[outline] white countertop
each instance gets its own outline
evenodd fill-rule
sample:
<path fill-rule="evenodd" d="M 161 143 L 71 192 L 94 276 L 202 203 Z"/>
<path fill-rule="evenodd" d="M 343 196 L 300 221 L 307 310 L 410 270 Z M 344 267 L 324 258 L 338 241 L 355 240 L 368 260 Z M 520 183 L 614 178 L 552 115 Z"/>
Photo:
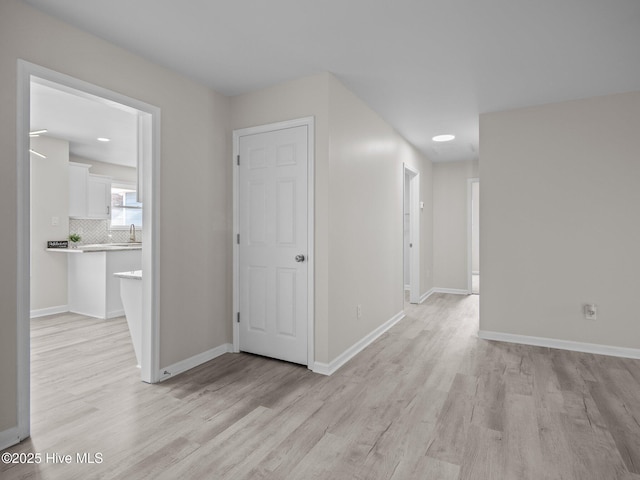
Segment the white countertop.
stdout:
<path fill-rule="evenodd" d="M 142 249 L 142 243 L 109 243 L 105 244 L 94 244 L 80 245 L 75 248 L 68 248 L 64 249 L 60 248 L 46 248 L 47 251 L 63 253 L 79 253 L 96 252 L 113 251 L 136 250 Z"/>
<path fill-rule="evenodd" d="M 121 278 L 128 279 L 132 279 L 141 280 L 142 278 L 142 271 L 140 270 L 136 270 L 138 271 L 120 272 L 114 273 L 114 276 Z"/>

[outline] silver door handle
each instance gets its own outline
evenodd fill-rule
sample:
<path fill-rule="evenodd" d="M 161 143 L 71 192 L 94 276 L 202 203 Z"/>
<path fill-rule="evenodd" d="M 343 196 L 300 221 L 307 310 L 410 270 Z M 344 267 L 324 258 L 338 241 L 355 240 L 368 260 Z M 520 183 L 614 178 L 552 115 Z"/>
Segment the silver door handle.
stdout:
<path fill-rule="evenodd" d="M 295 261 L 298 262 L 304 262 L 305 260 L 305 255 L 301 254 L 299 254 L 295 256 Z"/>

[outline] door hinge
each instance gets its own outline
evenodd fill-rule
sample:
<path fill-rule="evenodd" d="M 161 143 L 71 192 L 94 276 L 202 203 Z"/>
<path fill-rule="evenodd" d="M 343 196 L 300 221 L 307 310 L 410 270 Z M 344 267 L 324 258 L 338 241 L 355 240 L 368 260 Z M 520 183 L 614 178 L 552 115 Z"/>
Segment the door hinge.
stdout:
<path fill-rule="evenodd" d="M 237 164 L 239 167 L 240 163 L 240 155 L 237 155 Z"/>
<path fill-rule="evenodd" d="M 237 323 L 240 323 L 240 312 L 237 312 Z"/>
<path fill-rule="evenodd" d="M 239 246 L 240 242 L 240 235 L 238 232 L 237 237 L 237 243 Z"/>

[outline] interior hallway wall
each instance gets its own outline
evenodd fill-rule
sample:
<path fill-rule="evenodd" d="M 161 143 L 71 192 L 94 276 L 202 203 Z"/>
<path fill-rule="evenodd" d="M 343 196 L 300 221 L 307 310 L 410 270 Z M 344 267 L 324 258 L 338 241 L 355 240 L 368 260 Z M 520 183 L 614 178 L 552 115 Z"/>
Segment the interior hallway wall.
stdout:
<path fill-rule="evenodd" d="M 480 147 L 482 168 L 481 215 L 482 301 L 480 305 L 480 329 L 488 331 L 640 349 L 640 325 L 637 306 L 640 247 L 640 169 L 638 135 L 640 131 L 640 92 L 632 92 L 481 115 L 480 121 Z M 598 305 L 598 320 L 590 321 L 583 317 L 583 306 L 586 302 Z"/>
<path fill-rule="evenodd" d="M 229 226 L 230 208 L 228 202 L 229 136 L 229 102 L 227 98 L 204 86 L 34 9 L 19 0 L 3 0 L 0 4 L 0 143 L 0 203 L 3 207 L 0 216 L 5 228 L 0 231 L 0 242 L 4 247 L 0 253 L 0 352 L 0 433 L 17 425 L 17 370 L 16 319 L 17 311 L 16 262 L 17 186 L 16 156 L 17 60 L 22 59 L 143 101 L 158 107 L 162 110 L 161 139 L 160 220 L 160 366 L 164 367 L 231 342 L 231 273 L 227 263 L 232 251 Z"/>
<path fill-rule="evenodd" d="M 232 128 L 237 129 L 308 116 L 315 116 L 315 193 L 316 220 L 315 256 L 316 264 L 315 343 L 316 361 L 328 364 L 352 345 L 403 309 L 402 207 L 403 162 L 407 162 L 421 172 L 425 209 L 422 213 L 429 225 L 421 223 L 424 244 L 422 256 L 422 292 L 430 288 L 431 256 L 431 162 L 420 154 L 363 102 L 354 95 L 331 74 L 323 73 L 231 98 Z M 356 319 L 356 304 L 362 304 L 363 318 Z"/>
<path fill-rule="evenodd" d="M 479 196 L 480 186 L 479 182 L 472 182 L 472 273 L 479 273 L 480 266 L 479 259 L 479 230 L 480 226 L 479 221 Z"/>
<path fill-rule="evenodd" d="M 478 177 L 478 161 L 473 159 L 468 161 L 435 163 L 433 167 L 433 206 L 434 216 L 433 221 L 434 263 L 434 286 L 438 288 L 458 290 L 467 292 L 468 286 L 468 179 Z"/>

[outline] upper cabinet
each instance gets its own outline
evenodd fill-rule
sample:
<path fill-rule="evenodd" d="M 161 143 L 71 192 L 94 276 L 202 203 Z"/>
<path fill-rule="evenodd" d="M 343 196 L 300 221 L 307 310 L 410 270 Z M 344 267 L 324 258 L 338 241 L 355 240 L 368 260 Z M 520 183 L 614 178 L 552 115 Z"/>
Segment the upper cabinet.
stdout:
<path fill-rule="evenodd" d="M 69 162 L 69 217 L 75 218 L 106 219 L 110 219 L 111 189 L 111 177 L 89 174 L 90 165 L 78 163 Z"/>
<path fill-rule="evenodd" d="M 87 217 L 97 219 L 110 219 L 111 199 L 111 186 L 112 178 L 104 176 L 89 174 L 88 179 L 88 189 L 87 196 L 88 200 L 87 205 Z"/>

